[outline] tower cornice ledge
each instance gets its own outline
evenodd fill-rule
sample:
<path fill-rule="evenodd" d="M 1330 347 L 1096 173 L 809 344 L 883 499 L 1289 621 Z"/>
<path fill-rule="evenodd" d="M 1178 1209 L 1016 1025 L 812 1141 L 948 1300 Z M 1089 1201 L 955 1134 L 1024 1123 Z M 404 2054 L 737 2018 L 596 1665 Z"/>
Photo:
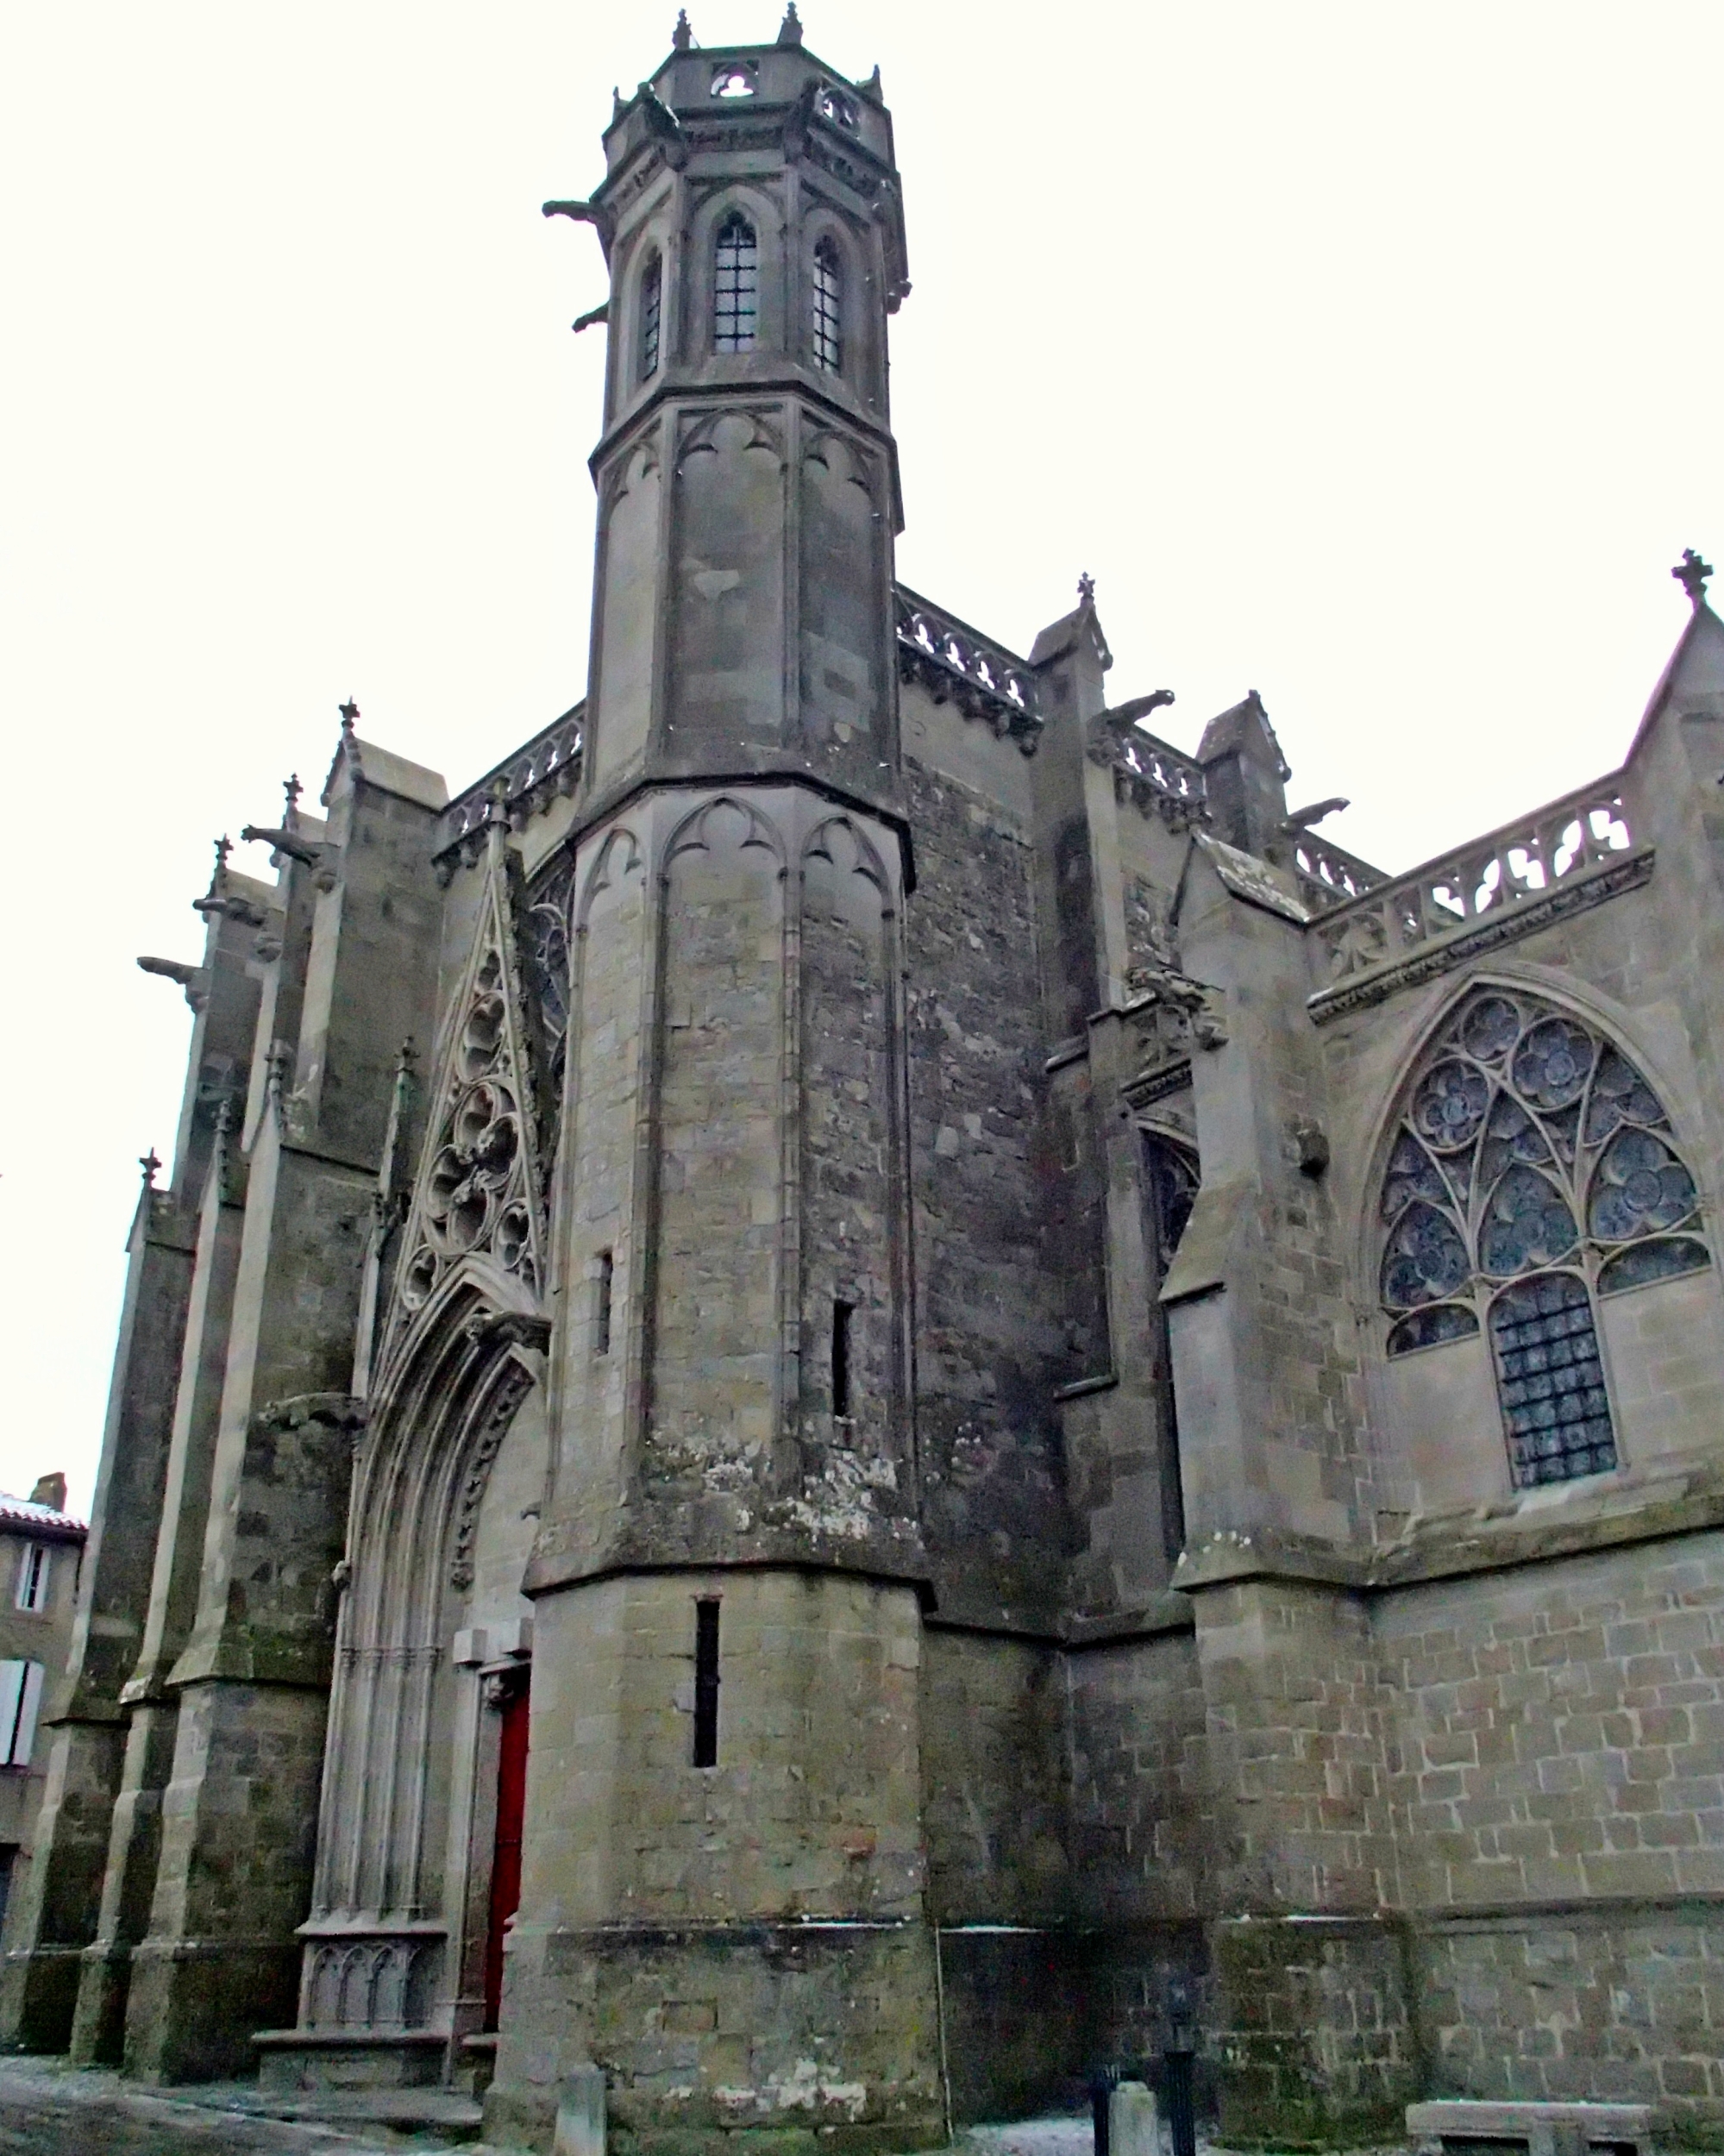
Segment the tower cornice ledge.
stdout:
<path fill-rule="evenodd" d="M 907 894 L 916 888 L 913 833 L 906 813 L 898 803 L 857 793 L 791 761 L 747 768 L 699 771 L 656 770 L 624 780 L 579 811 L 571 824 L 565 843 L 574 846 L 636 800 L 656 791 L 698 789 L 717 791 L 773 785 L 801 787 L 838 806 L 865 815 L 892 830 L 899 843 L 904 889 Z"/>
<path fill-rule="evenodd" d="M 926 1614 L 937 1607 L 930 1564 L 918 1539 L 902 1547 L 882 1547 L 881 1539 L 849 1546 L 797 1531 L 734 1539 L 727 1549 L 704 1551 L 695 1546 L 673 1556 L 652 1546 L 648 1537 L 631 1548 L 632 1538 L 599 1553 L 560 1552 L 541 1547 L 528 1564 L 521 1591 L 530 1598 L 575 1586 L 592 1585 L 611 1578 L 660 1576 L 721 1571 L 791 1571 L 821 1575 L 839 1574 L 915 1591 Z"/>
<path fill-rule="evenodd" d="M 600 437 L 587 461 L 593 477 L 648 421 L 656 417 L 666 404 L 713 406 L 734 405 L 738 400 L 791 396 L 868 437 L 887 460 L 893 476 L 894 537 L 904 525 L 899 495 L 896 442 L 886 417 L 856 398 L 834 393 L 832 378 L 810 367 L 785 363 L 781 354 L 756 372 L 749 354 L 729 362 L 736 370 L 718 374 L 712 371 L 725 362 L 707 360 L 699 376 L 669 374 L 640 401 L 629 404 Z"/>

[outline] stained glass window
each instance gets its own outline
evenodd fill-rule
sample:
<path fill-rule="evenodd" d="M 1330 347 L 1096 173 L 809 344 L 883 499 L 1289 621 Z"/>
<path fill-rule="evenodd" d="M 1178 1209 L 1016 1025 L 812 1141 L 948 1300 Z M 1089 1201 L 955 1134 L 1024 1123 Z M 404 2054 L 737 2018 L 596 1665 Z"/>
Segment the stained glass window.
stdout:
<path fill-rule="evenodd" d="M 645 382 L 657 372 L 660 360 L 662 279 L 662 258 L 655 253 L 647 266 L 641 285 L 639 358 L 639 378 Z"/>
<path fill-rule="evenodd" d="M 812 354 L 817 368 L 837 373 L 842 370 L 841 303 L 842 299 L 841 266 L 837 248 L 830 240 L 824 239 L 815 247 L 812 279 Z"/>
<path fill-rule="evenodd" d="M 1602 1471 L 1618 1463 L 1597 1335 L 1595 1300 L 1708 1265 L 1694 1178 L 1680 1157 L 1658 1094 L 1627 1056 L 1583 1022 L 1527 994 L 1487 988 L 1469 998 L 1439 1038 L 1414 1081 L 1390 1149 L 1379 1203 L 1383 1237 L 1379 1291 L 1389 1322 L 1387 1351 L 1395 1357 L 1489 1332 L 1514 1483 L 1521 1487 Z"/>
<path fill-rule="evenodd" d="M 758 248 L 755 229 L 739 212 L 731 212 L 719 229 L 716 241 L 714 298 L 714 350 L 722 354 L 750 350 L 755 347 L 758 304 Z"/>

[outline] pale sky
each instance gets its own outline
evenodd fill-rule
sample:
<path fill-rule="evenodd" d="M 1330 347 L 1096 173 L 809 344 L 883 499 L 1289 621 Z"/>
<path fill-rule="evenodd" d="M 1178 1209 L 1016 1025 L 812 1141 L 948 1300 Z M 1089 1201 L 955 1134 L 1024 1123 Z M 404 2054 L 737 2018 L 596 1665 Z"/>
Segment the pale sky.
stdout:
<path fill-rule="evenodd" d="M 907 508 L 900 575 L 1021 652 L 1092 571 L 1115 660 L 1113 697 L 1174 688 L 1163 731 L 1182 747 L 1250 686 L 1264 697 L 1304 799 L 1345 793 L 1356 805 L 1325 831 L 1396 869 L 1614 766 L 1686 613 L 1668 570 L 1683 546 L 1724 548 L 1715 379 L 1724 310 L 1715 261 L 1724 9 L 1476 0 L 1018 6 L 937 0 L 807 0 L 810 48 L 856 77 L 879 63 L 898 132 L 914 289 L 893 327 L 893 401 Z M 8 0 L 0 11 L 0 666 L 15 802 L 3 859 L 9 1020 L 0 1172 L 4 1326 L 0 1488 L 65 1467 L 78 1507 L 91 1495 L 140 1154 L 172 1146 L 190 1018 L 177 989 L 135 968 L 140 951 L 195 960 L 212 838 L 276 817 L 290 770 L 320 786 L 349 693 L 367 736 L 466 783 L 583 693 L 602 333 L 567 329 L 605 290 L 593 234 L 539 216 L 541 200 L 596 185 L 613 82 L 628 89 L 665 56 L 675 5 L 297 0 L 295 6 Z M 779 0 L 694 0 L 703 43 L 770 41 Z"/>

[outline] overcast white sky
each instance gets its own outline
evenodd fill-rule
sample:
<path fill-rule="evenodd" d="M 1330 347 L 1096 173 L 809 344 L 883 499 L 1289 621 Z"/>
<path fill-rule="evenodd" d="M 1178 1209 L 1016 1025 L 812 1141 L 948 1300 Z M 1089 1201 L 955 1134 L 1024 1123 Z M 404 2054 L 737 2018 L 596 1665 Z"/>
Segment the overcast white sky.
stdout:
<path fill-rule="evenodd" d="M 881 63 L 904 174 L 914 291 L 893 326 L 893 392 L 908 522 L 898 559 L 904 580 L 1021 650 L 1094 572 L 1119 697 L 1171 686 L 1175 743 L 1253 686 L 1265 697 L 1303 797 L 1351 795 L 1333 836 L 1397 868 L 1615 764 L 1685 613 L 1667 571 L 1683 545 L 1724 548 L 1719 436 L 1718 120 L 1724 10 L 1712 4 L 1105 0 L 1054 9 L 941 0 L 807 0 L 809 46 L 856 76 Z M 139 1154 L 172 1144 L 190 1016 L 174 988 L 135 970 L 137 952 L 196 958 L 210 839 L 276 813 L 289 770 L 320 784 L 349 692 L 368 736 L 466 783 L 583 691 L 601 333 L 567 329 L 605 291 L 597 241 L 538 205 L 595 184 L 613 82 L 631 87 L 667 51 L 674 3 L 298 0 L 294 6 L 9 0 L 0 18 L 0 660 L 13 804 L 3 860 L 9 1047 L 0 1128 L 0 1487 L 63 1465 L 82 1506 L 92 1488 Z M 694 33 L 705 44 L 770 40 L 779 0 L 694 0 Z"/>

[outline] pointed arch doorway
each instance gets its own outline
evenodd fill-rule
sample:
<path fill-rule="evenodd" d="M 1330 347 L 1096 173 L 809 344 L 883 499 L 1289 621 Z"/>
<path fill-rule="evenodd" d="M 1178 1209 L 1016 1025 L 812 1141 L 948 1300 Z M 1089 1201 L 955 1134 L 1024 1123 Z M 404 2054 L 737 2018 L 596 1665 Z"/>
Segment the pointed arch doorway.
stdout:
<path fill-rule="evenodd" d="M 498 2029 L 504 1971 L 504 1946 L 507 1927 L 519 1908 L 529 1729 L 530 1678 L 524 1670 L 489 1680 L 502 1695 L 496 1702 L 499 1714 L 496 1816 L 484 1974 L 485 2032 L 494 2033 Z"/>

